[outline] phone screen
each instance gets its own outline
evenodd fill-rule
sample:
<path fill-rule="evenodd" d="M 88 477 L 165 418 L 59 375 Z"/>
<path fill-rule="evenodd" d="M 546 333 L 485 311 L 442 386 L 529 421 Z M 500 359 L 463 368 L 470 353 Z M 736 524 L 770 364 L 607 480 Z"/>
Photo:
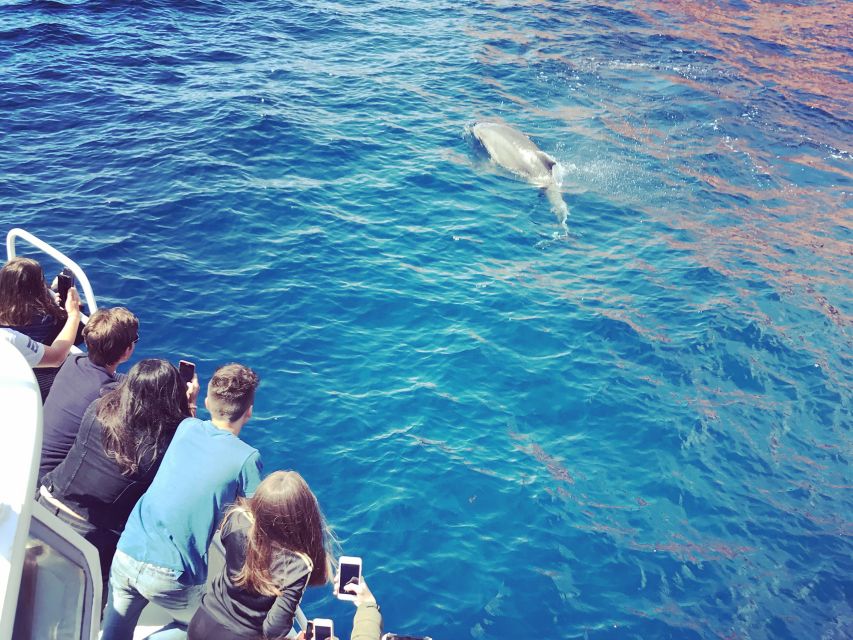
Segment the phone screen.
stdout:
<path fill-rule="evenodd" d="M 187 361 L 181 360 L 179 363 L 179 369 L 180 375 L 184 383 L 188 383 L 192 381 L 195 373 L 195 365 L 192 363 Z"/>
<path fill-rule="evenodd" d="M 338 586 L 338 592 L 341 593 L 352 595 L 352 592 L 343 590 L 343 587 L 348 584 L 352 580 L 354 585 L 360 581 L 360 565 L 356 564 L 342 563 L 340 565 L 340 583 Z"/>
<path fill-rule="evenodd" d="M 332 628 L 324 625 L 313 625 L 313 640 L 332 640 Z"/>

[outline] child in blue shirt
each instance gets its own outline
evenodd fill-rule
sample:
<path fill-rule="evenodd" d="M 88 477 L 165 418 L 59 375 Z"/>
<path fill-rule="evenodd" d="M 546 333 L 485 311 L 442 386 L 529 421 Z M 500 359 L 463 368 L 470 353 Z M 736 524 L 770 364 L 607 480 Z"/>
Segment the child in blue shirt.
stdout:
<path fill-rule="evenodd" d="M 209 384 L 205 404 L 211 415 L 210 422 L 188 417 L 180 424 L 150 487 L 135 506 L 120 539 L 111 569 L 108 601 L 104 616 L 102 640 L 131 640 L 135 626 L 143 608 L 150 601 L 169 611 L 176 623 L 148 637 L 160 640 L 185 638 L 187 625 L 199 603 L 207 577 L 207 550 L 225 511 L 240 496 L 251 496 L 261 479 L 262 466 L 259 452 L 238 438 L 243 425 L 251 418 L 255 392 L 260 379 L 250 368 L 238 364 L 228 364 L 216 370 Z"/>

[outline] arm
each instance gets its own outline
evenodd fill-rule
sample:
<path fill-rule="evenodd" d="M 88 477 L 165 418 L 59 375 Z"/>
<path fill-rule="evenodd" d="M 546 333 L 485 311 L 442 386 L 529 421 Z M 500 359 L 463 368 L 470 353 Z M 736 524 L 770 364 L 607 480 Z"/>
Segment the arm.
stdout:
<path fill-rule="evenodd" d="M 360 605 L 357 609 L 353 622 L 353 627 L 350 640 L 379 640 L 382 634 L 382 618 L 378 608 L 375 602 L 371 604 Z"/>
<path fill-rule="evenodd" d="M 80 321 L 80 299 L 75 287 L 71 287 L 68 292 L 65 308 L 68 316 L 64 326 L 51 345 L 45 347 L 41 361 L 35 367 L 54 367 L 59 366 L 64 362 L 75 339 Z"/>
<path fill-rule="evenodd" d="M 358 607 L 353 621 L 353 627 L 350 640 L 379 640 L 382 633 L 382 619 L 378 605 L 363 576 L 358 583 L 343 585 L 342 590 L 356 594 L 354 604 Z M 336 576 L 335 584 L 339 583 Z"/>
<path fill-rule="evenodd" d="M 251 497 L 255 491 L 262 478 L 263 466 L 259 453 L 256 450 L 246 461 L 243 466 L 240 476 L 240 494 L 246 497 Z"/>
<path fill-rule="evenodd" d="M 284 638 L 290 631 L 293 626 L 294 613 L 300 602 L 310 576 L 310 570 L 303 564 L 302 568 L 305 573 L 282 590 L 282 594 L 277 597 L 266 617 L 263 624 L 264 638 L 272 639 Z M 301 559 L 296 559 L 296 562 L 302 563 Z"/>

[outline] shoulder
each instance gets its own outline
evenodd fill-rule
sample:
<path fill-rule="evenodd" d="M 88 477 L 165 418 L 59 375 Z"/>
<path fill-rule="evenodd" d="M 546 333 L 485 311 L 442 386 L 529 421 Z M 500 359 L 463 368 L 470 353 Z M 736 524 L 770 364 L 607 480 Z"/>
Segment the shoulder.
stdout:
<path fill-rule="evenodd" d="M 96 399 L 89 404 L 82 417 L 81 424 L 81 432 L 87 429 L 92 428 L 100 432 L 104 428 L 103 425 L 97 417 L 97 413 L 99 405 L 99 399 Z"/>
<path fill-rule="evenodd" d="M 235 463 L 240 464 L 244 469 L 248 467 L 256 467 L 260 465 L 260 452 L 255 448 L 233 434 L 225 433 L 226 437 L 221 440 L 224 448 L 227 452 L 227 456 Z"/>
<path fill-rule="evenodd" d="M 100 398 L 92 401 L 87 407 L 85 411 L 83 416 L 83 420 L 96 420 L 97 412 L 100 402 Z"/>
<path fill-rule="evenodd" d="M 222 530 L 222 538 L 235 534 L 245 534 L 251 526 L 252 522 L 251 517 L 243 508 L 237 508 L 224 519 Z"/>
<path fill-rule="evenodd" d="M 306 554 L 297 552 L 287 549 L 279 549 L 275 554 L 275 558 L 271 567 L 271 572 L 278 583 L 283 586 L 287 586 L 303 582 L 309 577 L 313 570 L 313 565 L 310 559 Z"/>
<path fill-rule="evenodd" d="M 88 373 L 88 369 L 96 367 L 89 359 L 87 355 L 83 354 L 75 354 L 69 356 L 64 362 L 58 375 L 64 378 L 70 378 L 74 381 L 81 381 L 80 375 Z"/>
<path fill-rule="evenodd" d="M 204 433 L 204 423 L 200 419 L 192 417 L 187 417 L 180 422 L 175 433 L 175 440 L 179 437 L 191 439 L 196 436 L 201 437 Z"/>

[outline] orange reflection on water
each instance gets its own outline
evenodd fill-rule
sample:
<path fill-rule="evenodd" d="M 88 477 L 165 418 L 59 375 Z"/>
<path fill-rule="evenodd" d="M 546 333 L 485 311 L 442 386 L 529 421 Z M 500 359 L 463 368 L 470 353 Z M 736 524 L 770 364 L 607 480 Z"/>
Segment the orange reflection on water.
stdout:
<path fill-rule="evenodd" d="M 804 6 L 791 3 L 770 3 L 757 0 L 743 0 L 744 9 L 691 0 L 651 0 L 638 4 L 647 8 L 636 11 L 644 19 L 668 32 L 674 19 L 677 34 L 698 41 L 711 49 L 710 53 L 750 80 L 766 86 L 773 86 L 782 93 L 815 108 L 823 109 L 842 119 L 849 117 L 850 97 L 853 93 L 853 84 L 837 70 L 849 68 L 850 58 L 844 47 L 850 46 L 853 21 L 853 2 L 825 2 Z M 668 17 L 665 23 L 657 18 L 662 14 Z"/>

